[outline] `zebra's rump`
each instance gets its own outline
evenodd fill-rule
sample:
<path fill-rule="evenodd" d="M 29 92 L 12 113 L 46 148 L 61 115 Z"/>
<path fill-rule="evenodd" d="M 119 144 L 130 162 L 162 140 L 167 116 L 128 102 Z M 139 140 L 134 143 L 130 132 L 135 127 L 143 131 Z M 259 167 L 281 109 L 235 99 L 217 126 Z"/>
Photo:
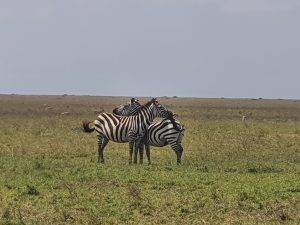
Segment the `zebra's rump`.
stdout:
<path fill-rule="evenodd" d="M 146 142 L 148 145 L 158 147 L 162 147 L 172 143 L 181 143 L 184 130 L 180 131 L 174 128 L 174 127 L 170 120 L 162 120 L 164 121 L 152 123 L 149 127 L 147 131 L 147 135 Z M 176 120 L 177 125 L 181 126 L 179 122 L 177 121 Z"/>

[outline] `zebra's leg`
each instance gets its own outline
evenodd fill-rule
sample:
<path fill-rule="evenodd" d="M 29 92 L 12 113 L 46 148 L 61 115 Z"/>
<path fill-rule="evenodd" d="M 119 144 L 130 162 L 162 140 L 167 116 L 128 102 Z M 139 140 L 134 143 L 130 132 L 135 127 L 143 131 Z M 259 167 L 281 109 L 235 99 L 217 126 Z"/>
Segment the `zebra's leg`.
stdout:
<path fill-rule="evenodd" d="M 103 140 L 103 137 L 102 136 L 98 136 L 98 163 L 102 162 L 101 161 L 101 154 L 103 158 L 103 153 L 101 149 L 102 144 Z"/>
<path fill-rule="evenodd" d="M 181 164 L 181 159 L 183 151 L 183 148 L 181 144 L 178 144 L 179 147 L 176 154 L 177 156 L 177 164 Z"/>
<path fill-rule="evenodd" d="M 140 142 L 139 145 L 139 152 L 140 160 L 140 164 L 143 164 L 143 157 L 144 147 L 144 143 Z"/>
<path fill-rule="evenodd" d="M 130 157 L 129 161 L 133 160 L 132 159 L 132 154 L 133 150 L 132 151 L 131 149 L 133 149 L 133 147 L 133 145 L 135 150 L 134 153 L 134 158 L 133 163 L 136 164 L 137 162 L 137 150 L 138 152 L 136 141 L 138 138 L 138 137 L 135 131 L 130 131 L 132 130 L 128 131 L 128 139 L 131 144 L 130 147 L 132 148 L 130 149 Z"/>
<path fill-rule="evenodd" d="M 183 146 L 182 148 L 181 143 L 175 142 L 171 143 L 170 142 L 171 147 L 176 154 L 177 158 L 177 164 L 181 164 L 181 159 L 183 150 Z"/>
<path fill-rule="evenodd" d="M 129 164 L 132 164 L 132 159 L 133 151 L 134 143 L 135 142 L 131 141 L 129 143 Z"/>
<path fill-rule="evenodd" d="M 134 142 L 135 146 L 133 147 L 135 147 L 134 152 L 134 164 L 137 164 L 137 156 L 139 152 L 140 155 L 140 164 L 144 163 L 143 162 L 143 150 L 142 146 L 143 148 L 142 143 L 143 145 L 142 141 L 141 137 L 137 139 Z"/>
<path fill-rule="evenodd" d="M 139 145 L 137 140 L 135 140 L 134 143 L 134 161 L 133 159 L 135 165 L 136 163 L 137 165 L 137 157 L 139 149 Z"/>
<path fill-rule="evenodd" d="M 151 164 L 150 153 L 150 146 L 146 144 L 145 146 L 146 154 L 149 166 Z"/>
<path fill-rule="evenodd" d="M 103 137 L 102 140 L 102 142 L 99 155 L 100 161 L 100 163 L 104 163 L 104 156 L 103 155 L 104 149 L 108 143 L 109 141 L 110 140 L 105 137 Z"/>

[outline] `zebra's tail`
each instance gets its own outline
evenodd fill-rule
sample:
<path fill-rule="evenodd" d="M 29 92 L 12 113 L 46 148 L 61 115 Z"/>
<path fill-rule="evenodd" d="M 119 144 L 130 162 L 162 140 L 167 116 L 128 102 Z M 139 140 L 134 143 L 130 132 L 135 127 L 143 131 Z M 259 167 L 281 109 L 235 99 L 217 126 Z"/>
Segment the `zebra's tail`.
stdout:
<path fill-rule="evenodd" d="M 95 129 L 96 128 L 91 128 L 90 129 L 89 124 L 93 122 L 87 120 L 83 120 L 82 123 L 84 132 L 88 133 L 92 133 Z"/>

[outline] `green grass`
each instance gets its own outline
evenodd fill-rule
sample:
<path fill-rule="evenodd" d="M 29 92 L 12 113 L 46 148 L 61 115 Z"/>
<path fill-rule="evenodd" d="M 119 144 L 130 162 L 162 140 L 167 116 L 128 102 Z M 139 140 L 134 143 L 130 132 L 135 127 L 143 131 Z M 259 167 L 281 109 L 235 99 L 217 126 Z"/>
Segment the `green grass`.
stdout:
<path fill-rule="evenodd" d="M 175 155 L 169 147 L 152 149 L 151 153 L 153 165 L 128 165 L 128 144 L 109 143 L 104 153 L 106 164 L 101 166 L 96 163 L 97 141 L 96 135 L 83 133 L 80 126 L 83 118 L 94 118 L 91 112 L 85 112 L 83 106 L 104 100 L 93 100 L 89 103 L 67 100 L 57 103 L 57 111 L 50 113 L 41 111 L 42 104 L 37 100 L 28 103 L 25 108 L 23 103 L 11 99 L 2 103 L 7 107 L 1 111 L 0 132 L 0 224 L 187 224 L 300 224 L 300 124 L 294 113 L 299 109 L 298 103 L 288 103 L 289 107 L 273 104 L 256 107 L 240 100 L 249 111 L 257 111 L 256 117 L 243 124 L 237 114 L 240 109 L 233 105 L 227 107 L 218 102 L 211 101 L 210 114 L 204 114 L 201 107 L 208 102 L 200 103 L 195 100 L 181 100 L 176 104 L 165 100 L 168 105 L 175 110 L 187 128 L 183 142 L 184 150 L 183 163 L 180 167 L 176 165 Z M 61 116 L 57 112 L 65 110 L 67 104 L 72 111 L 71 115 Z M 109 108 L 116 104 L 114 99 L 101 103 Z"/>

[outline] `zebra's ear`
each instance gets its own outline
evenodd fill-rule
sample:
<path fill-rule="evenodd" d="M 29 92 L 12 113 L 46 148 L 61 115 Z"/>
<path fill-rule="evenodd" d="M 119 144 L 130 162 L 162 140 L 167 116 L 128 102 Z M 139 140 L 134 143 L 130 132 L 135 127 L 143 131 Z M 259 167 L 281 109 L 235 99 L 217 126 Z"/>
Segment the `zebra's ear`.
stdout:
<path fill-rule="evenodd" d="M 159 103 L 158 102 L 157 98 L 152 98 L 151 102 L 155 103 Z"/>

